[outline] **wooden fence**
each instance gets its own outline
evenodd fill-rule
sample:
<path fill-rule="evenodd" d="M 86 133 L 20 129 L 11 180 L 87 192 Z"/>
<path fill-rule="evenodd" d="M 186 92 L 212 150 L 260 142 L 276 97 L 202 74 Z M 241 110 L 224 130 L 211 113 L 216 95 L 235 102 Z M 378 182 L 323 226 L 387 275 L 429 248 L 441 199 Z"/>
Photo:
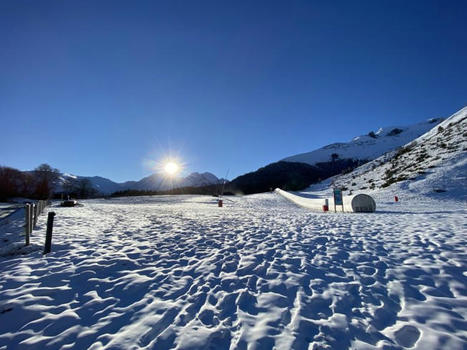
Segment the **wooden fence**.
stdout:
<path fill-rule="evenodd" d="M 50 204 L 50 201 L 44 200 L 40 200 L 34 204 L 29 203 L 25 205 L 25 235 L 26 245 L 30 245 L 30 237 L 33 231 L 36 226 L 39 215 L 43 213 L 44 209 Z"/>

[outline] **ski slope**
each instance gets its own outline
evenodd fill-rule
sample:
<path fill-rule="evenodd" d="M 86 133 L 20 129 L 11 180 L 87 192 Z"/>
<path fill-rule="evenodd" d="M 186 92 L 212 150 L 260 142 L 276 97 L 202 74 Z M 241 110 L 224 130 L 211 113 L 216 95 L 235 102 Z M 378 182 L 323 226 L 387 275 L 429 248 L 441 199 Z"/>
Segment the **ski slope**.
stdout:
<path fill-rule="evenodd" d="M 315 213 L 294 205 L 274 193 L 231 198 L 219 209 L 211 196 L 159 196 L 85 201 L 81 208 L 51 208 L 57 213 L 52 253 L 42 257 L 41 252 L 45 229 L 45 216 L 41 216 L 38 229 L 32 238 L 33 246 L 26 254 L 2 255 L 0 261 L 0 349 L 313 349 L 465 349 L 467 345 L 466 321 L 467 313 L 467 208 L 456 198 L 438 200 L 428 197 L 404 198 L 400 203 L 393 203 L 391 191 L 379 191 L 377 204 L 378 212 L 370 214 Z"/>

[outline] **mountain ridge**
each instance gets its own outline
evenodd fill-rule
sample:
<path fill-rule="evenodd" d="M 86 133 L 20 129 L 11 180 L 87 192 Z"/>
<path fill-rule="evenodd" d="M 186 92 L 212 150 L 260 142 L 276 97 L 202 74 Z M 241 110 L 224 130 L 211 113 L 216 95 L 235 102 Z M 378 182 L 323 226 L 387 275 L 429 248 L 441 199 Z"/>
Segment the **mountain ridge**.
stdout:
<path fill-rule="evenodd" d="M 205 172 L 201 173 L 197 172 L 193 172 L 184 177 L 180 177 L 173 179 L 164 176 L 164 175 L 155 173 L 145 177 L 137 181 L 127 181 L 119 183 L 100 176 L 79 176 L 71 174 L 62 174 L 61 178 L 62 185 L 66 180 L 79 181 L 83 179 L 89 180 L 93 188 L 102 194 L 106 195 L 114 192 L 128 190 L 167 190 L 171 188 L 185 187 L 189 186 L 194 187 L 216 184 L 223 180 L 209 172 Z"/>
<path fill-rule="evenodd" d="M 305 191 L 320 190 L 325 187 L 339 187 L 352 194 L 386 188 L 391 189 L 400 186 L 407 188 L 416 188 L 419 183 L 431 183 L 425 187 L 434 193 L 442 193 L 448 191 L 457 191 L 459 198 L 467 199 L 467 194 L 465 169 L 467 165 L 467 107 L 464 107 L 445 120 L 414 140 L 363 165 L 346 174 L 338 175 L 320 184 L 313 185 Z"/>
<path fill-rule="evenodd" d="M 376 131 L 371 131 L 367 134 L 354 137 L 348 142 L 338 142 L 330 144 L 309 152 L 300 153 L 295 155 L 284 158 L 280 161 L 306 163 L 311 165 L 336 159 L 351 159 L 363 161 L 369 161 L 377 158 L 385 153 L 403 145 L 419 137 L 440 123 L 444 121 L 444 118 L 432 118 L 422 122 L 405 126 L 394 126 L 382 127 Z"/>
<path fill-rule="evenodd" d="M 339 142 L 327 145 L 313 151 L 285 158 L 275 163 L 271 163 L 256 170 L 237 177 L 229 183 L 228 190 L 234 193 L 245 194 L 264 192 L 276 187 L 288 190 L 301 190 L 312 184 L 342 173 L 349 173 L 354 169 L 417 138 L 443 122 L 444 118 L 431 118 L 426 121 L 406 126 L 392 126 L 380 128 L 376 131 L 371 131 L 366 135 L 355 136 L 350 142 Z M 300 166 L 300 164 L 309 166 Z"/>

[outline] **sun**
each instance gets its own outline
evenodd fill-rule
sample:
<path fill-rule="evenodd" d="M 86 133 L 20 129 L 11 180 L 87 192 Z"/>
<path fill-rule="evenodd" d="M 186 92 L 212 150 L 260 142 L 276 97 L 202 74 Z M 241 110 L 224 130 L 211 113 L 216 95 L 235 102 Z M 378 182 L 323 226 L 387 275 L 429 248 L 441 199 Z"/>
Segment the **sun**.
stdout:
<path fill-rule="evenodd" d="M 164 166 L 164 171 L 167 175 L 172 176 L 179 172 L 180 168 L 180 166 L 176 163 L 172 161 L 168 161 Z"/>
<path fill-rule="evenodd" d="M 185 164 L 180 157 L 171 155 L 160 159 L 152 165 L 152 170 L 164 179 L 169 180 L 175 180 L 178 176 L 184 172 L 185 168 Z"/>

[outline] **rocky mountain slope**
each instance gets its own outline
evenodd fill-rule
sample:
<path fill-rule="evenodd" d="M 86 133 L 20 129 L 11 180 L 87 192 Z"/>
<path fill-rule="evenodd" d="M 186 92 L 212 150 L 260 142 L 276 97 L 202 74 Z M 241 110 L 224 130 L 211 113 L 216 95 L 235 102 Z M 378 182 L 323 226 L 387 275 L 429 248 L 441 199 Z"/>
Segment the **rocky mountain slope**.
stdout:
<path fill-rule="evenodd" d="M 443 118 L 434 118 L 427 121 L 408 126 L 387 127 L 381 128 L 375 132 L 371 130 L 367 135 L 363 135 L 353 138 L 350 142 L 344 143 L 334 143 L 310 152 L 300 154 L 288 157 L 282 160 L 289 162 L 301 162 L 313 165 L 338 159 L 350 159 L 364 161 L 370 161 L 382 155 L 387 152 L 404 145 L 422 135 L 443 121 Z"/>
<path fill-rule="evenodd" d="M 341 187 L 353 193 L 381 188 L 386 188 L 401 182 L 407 182 L 406 187 L 417 181 L 431 181 L 430 191 L 441 193 L 448 190 L 445 184 L 449 183 L 450 190 L 466 191 L 467 173 L 457 170 L 465 168 L 467 161 L 467 106 L 413 141 L 397 149 L 359 167 L 349 174 L 337 176 L 331 181 L 333 186 Z M 450 169 L 450 178 L 448 182 L 445 181 L 448 169 Z M 435 180 L 430 175 L 434 173 L 437 169 Z"/>

